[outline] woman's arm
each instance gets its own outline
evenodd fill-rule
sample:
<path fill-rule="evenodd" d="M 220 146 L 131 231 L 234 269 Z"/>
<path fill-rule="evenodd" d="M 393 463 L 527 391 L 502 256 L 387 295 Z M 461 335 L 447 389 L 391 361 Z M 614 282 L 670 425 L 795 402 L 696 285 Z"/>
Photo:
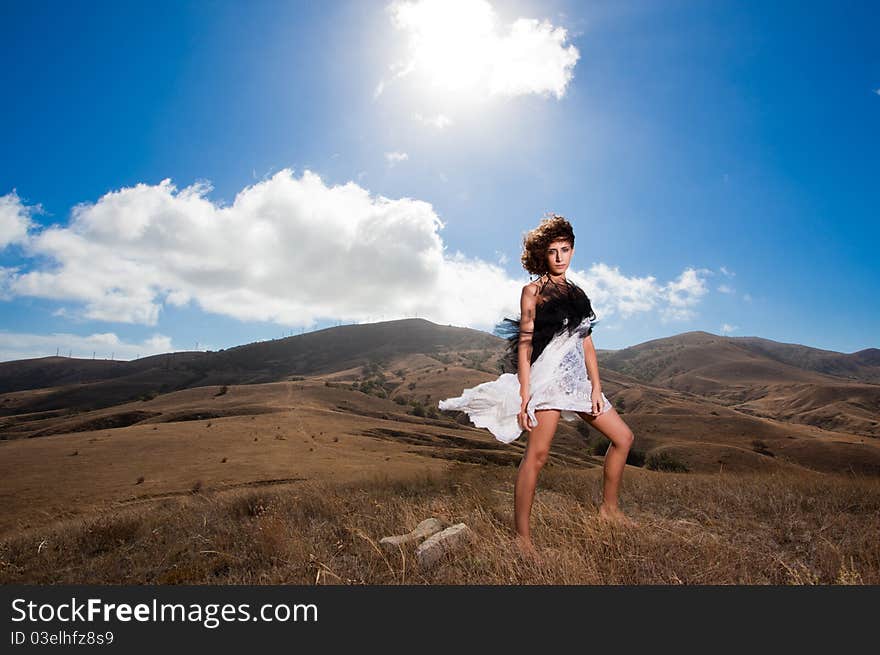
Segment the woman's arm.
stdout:
<path fill-rule="evenodd" d="M 598 364 L 596 352 L 591 335 L 588 335 L 583 342 L 585 363 L 590 381 L 592 386 L 593 392 L 601 392 L 601 383 L 599 375 Z"/>
<path fill-rule="evenodd" d="M 528 402 L 530 395 L 530 389 L 529 385 L 531 356 L 533 351 L 534 320 L 535 316 L 537 289 L 530 283 L 523 288 L 521 298 L 521 307 L 518 348 L 518 377 L 520 384 L 520 395 L 523 402 Z"/>

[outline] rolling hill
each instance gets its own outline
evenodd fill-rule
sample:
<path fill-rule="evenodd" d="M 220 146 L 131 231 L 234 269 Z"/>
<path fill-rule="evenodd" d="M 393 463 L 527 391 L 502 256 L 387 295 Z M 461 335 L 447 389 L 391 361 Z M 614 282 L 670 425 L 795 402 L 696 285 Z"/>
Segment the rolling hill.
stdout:
<path fill-rule="evenodd" d="M 214 352 L 172 353 L 122 363 L 52 357 L 0 363 L 0 473 L 5 517 L 0 529 L 23 529 L 62 517 L 123 504 L 160 501 L 200 490 L 219 490 L 259 484 L 290 484 L 292 479 L 352 480 L 381 471 L 395 477 L 445 469 L 454 463 L 481 466 L 517 466 L 526 438 L 505 446 L 485 430 L 473 427 L 463 414 L 438 412 L 437 401 L 496 377 L 504 340 L 480 331 L 411 319 L 367 325 L 346 326 Z M 875 438 L 879 385 L 874 384 L 870 356 L 860 356 L 857 381 L 797 364 L 818 361 L 808 350 L 781 362 L 763 340 L 728 338 L 702 333 L 688 333 L 599 354 L 602 388 L 636 436 L 634 464 L 671 460 L 688 472 L 806 472 L 880 476 L 880 441 Z M 599 432 L 580 421 L 559 423 L 549 464 L 587 469 L 602 466 Z"/>
<path fill-rule="evenodd" d="M 610 369 L 665 388 L 693 393 L 745 413 L 791 423 L 801 423 L 826 429 L 877 438 L 880 434 L 880 349 L 868 349 L 852 354 L 835 353 L 794 344 L 782 344 L 754 337 L 723 337 L 704 332 L 690 332 L 668 338 L 654 340 L 618 351 L 602 353 L 600 364 Z"/>

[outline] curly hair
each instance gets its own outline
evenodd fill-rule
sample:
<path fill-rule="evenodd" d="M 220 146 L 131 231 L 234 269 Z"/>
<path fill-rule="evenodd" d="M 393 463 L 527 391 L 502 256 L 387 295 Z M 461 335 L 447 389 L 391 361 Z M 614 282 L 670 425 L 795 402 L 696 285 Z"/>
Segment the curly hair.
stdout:
<path fill-rule="evenodd" d="M 532 275 L 542 275 L 548 272 L 547 261 L 547 249 L 552 242 L 560 240 L 568 241 L 574 248 L 575 236 L 571 224 L 562 216 L 552 213 L 548 213 L 543 217 L 539 226 L 525 233 L 523 237 L 523 251 L 521 257 L 522 267 Z"/>

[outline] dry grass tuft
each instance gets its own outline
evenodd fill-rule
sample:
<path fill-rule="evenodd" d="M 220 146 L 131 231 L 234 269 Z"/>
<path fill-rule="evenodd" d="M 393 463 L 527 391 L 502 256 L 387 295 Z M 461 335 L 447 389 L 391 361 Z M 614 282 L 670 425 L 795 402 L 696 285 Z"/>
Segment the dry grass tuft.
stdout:
<path fill-rule="evenodd" d="M 122 509 L 88 520 L 76 520 L 0 541 L 0 582 L 39 584 L 84 583 L 119 584 L 838 584 L 880 584 L 880 524 L 880 482 L 871 478 L 788 473 L 709 475 L 628 470 L 620 506 L 642 525 L 625 529 L 596 519 L 601 495 L 601 470 L 548 467 L 542 471 L 532 513 L 533 537 L 545 563 L 528 563 L 516 555 L 512 526 L 512 488 L 515 471 L 508 467 L 457 464 L 447 476 L 427 475 L 403 481 L 382 476 L 360 483 L 300 482 L 282 487 L 200 493 Z M 380 537 L 407 532 L 432 515 L 449 524 L 464 522 L 478 535 L 475 541 L 428 572 L 418 570 L 412 545 L 390 552 L 379 546 Z"/>

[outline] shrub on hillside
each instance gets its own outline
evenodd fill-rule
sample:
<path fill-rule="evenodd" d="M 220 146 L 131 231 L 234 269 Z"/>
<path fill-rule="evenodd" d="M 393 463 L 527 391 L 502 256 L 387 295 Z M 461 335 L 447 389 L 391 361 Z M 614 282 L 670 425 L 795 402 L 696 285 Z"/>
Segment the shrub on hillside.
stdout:
<path fill-rule="evenodd" d="M 754 451 L 758 453 L 766 456 L 775 457 L 775 455 L 769 450 L 768 446 L 764 440 L 756 439 L 751 442 Z"/>
<path fill-rule="evenodd" d="M 675 472 L 688 472 L 688 468 L 683 463 L 678 460 L 670 453 L 666 451 L 660 451 L 662 452 L 649 454 L 645 463 L 645 467 L 652 470 Z"/>
<path fill-rule="evenodd" d="M 631 448 L 628 454 L 627 458 L 626 463 L 633 466 L 643 467 L 645 465 L 646 457 L 644 451 L 639 450 Z"/>

